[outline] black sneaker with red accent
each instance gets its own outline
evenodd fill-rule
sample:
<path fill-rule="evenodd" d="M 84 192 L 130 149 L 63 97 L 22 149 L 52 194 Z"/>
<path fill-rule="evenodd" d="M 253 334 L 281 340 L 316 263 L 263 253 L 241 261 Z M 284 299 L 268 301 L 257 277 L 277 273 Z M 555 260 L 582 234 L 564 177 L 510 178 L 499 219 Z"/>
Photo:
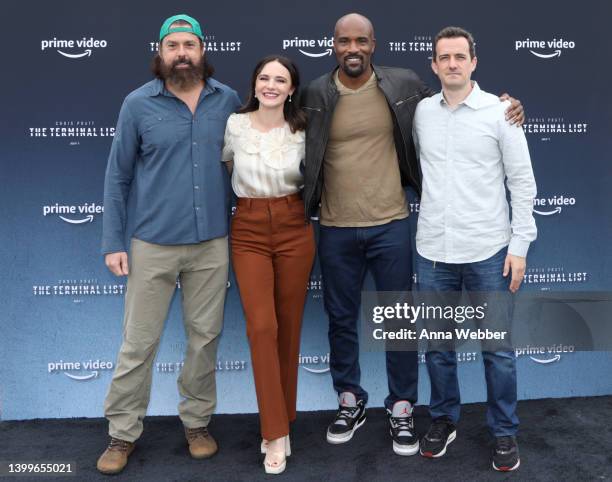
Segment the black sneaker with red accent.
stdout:
<path fill-rule="evenodd" d="M 441 419 L 434 419 L 427 433 L 422 439 L 420 443 L 420 454 L 425 457 L 430 458 L 437 458 L 442 456 L 446 453 L 446 449 L 449 444 L 455 440 L 456 436 L 456 426 L 449 420 L 441 418 Z"/>
<path fill-rule="evenodd" d="M 410 456 L 416 454 L 419 450 L 419 441 L 414 429 L 413 406 L 409 401 L 402 400 L 394 403 L 392 410 L 386 410 L 389 416 L 390 432 L 393 443 L 393 450 L 396 454 L 404 456 Z"/>
<path fill-rule="evenodd" d="M 339 408 L 333 422 L 328 426 L 327 433 L 327 441 L 332 444 L 339 444 L 347 442 L 351 439 L 355 431 L 365 423 L 366 417 L 364 400 L 357 400 L 354 394 L 350 392 L 341 392 L 338 397 L 339 403 Z"/>
<path fill-rule="evenodd" d="M 513 471 L 519 468 L 520 462 L 519 451 L 515 436 L 504 436 L 500 437 L 496 437 L 495 447 L 493 453 L 492 465 L 494 470 L 499 471 Z"/>

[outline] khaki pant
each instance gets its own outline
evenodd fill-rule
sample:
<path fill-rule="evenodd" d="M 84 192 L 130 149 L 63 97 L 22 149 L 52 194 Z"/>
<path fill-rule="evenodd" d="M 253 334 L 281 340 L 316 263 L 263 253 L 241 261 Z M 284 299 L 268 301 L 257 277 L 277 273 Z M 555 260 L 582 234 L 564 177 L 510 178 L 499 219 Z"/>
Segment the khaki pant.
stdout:
<path fill-rule="evenodd" d="M 123 340 L 114 374 L 104 406 L 105 415 L 109 422 L 109 434 L 113 437 L 132 442 L 139 438 L 143 429 L 143 421 L 150 398 L 153 363 L 176 284 L 176 279 L 180 278 L 184 324 L 188 343 L 183 367 L 177 383 L 182 399 L 178 408 L 180 418 L 187 428 L 207 426 L 216 404 L 215 370 L 218 336 L 221 332 L 228 273 L 228 253 L 227 236 L 192 245 L 161 246 L 133 238 L 131 247 L 123 327 Z"/>
<path fill-rule="evenodd" d="M 313 225 L 305 223 L 303 202 L 298 194 L 280 198 L 238 199 L 237 211 L 232 220 L 232 259 L 246 320 L 260 418 L 262 438 L 270 440 L 289 434 L 289 425 L 296 417 L 297 376 L 301 326 L 307 291 L 307 286 L 315 252 Z"/>

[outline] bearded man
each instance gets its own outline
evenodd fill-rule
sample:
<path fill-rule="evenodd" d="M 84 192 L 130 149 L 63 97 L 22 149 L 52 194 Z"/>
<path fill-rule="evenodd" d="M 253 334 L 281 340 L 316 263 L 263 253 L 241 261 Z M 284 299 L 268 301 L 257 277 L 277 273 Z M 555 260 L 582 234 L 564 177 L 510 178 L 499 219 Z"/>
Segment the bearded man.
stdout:
<path fill-rule="evenodd" d="M 154 79 L 129 94 L 123 101 L 105 175 L 102 252 L 107 266 L 116 276 L 128 276 L 123 325 L 123 339 L 111 385 L 104 406 L 109 425 L 110 444 L 98 460 L 97 470 L 108 474 L 122 471 L 143 429 L 143 422 L 150 396 L 153 363 L 176 284 L 180 280 L 184 323 L 188 345 L 178 384 L 181 400 L 178 408 L 192 458 L 206 458 L 217 452 L 217 444 L 206 429 L 216 405 L 215 368 L 218 336 L 221 330 L 228 272 L 228 180 L 221 158 L 226 119 L 241 105 L 236 92 L 212 78 L 213 70 L 206 60 L 203 34 L 199 22 L 186 15 L 176 15 L 167 19 L 161 27 L 159 51 L 153 62 Z"/>

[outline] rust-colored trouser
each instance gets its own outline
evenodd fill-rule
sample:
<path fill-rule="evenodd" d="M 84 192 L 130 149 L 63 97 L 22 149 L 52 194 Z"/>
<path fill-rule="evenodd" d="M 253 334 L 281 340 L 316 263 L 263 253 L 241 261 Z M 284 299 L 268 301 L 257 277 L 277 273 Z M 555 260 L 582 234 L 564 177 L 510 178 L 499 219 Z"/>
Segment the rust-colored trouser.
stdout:
<path fill-rule="evenodd" d="M 301 326 L 308 282 L 315 254 L 315 244 L 312 224 L 305 222 L 303 202 L 298 193 L 278 198 L 239 198 L 232 222 L 231 238 L 233 267 L 238 284 L 245 316 L 259 411 L 262 437 L 271 441 L 289 433 L 289 422 L 295 420 L 296 410 L 297 374 Z"/>

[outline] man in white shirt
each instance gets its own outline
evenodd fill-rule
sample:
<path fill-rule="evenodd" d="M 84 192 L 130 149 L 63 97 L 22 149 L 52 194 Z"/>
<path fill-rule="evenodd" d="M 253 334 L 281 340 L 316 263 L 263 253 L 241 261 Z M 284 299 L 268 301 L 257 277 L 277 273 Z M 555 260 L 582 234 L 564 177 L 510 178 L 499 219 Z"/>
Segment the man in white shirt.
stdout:
<path fill-rule="evenodd" d="M 418 289 L 421 293 L 460 292 L 464 286 L 474 302 L 478 292 L 517 292 L 524 275 L 527 251 L 537 232 L 532 210 L 536 190 L 527 143 L 523 131 L 504 120 L 505 102 L 481 90 L 471 76 L 477 64 L 471 33 L 456 27 L 446 27 L 435 37 L 432 68 L 441 81 L 442 92 L 421 101 L 416 110 L 413 131 L 423 174 L 423 187 L 416 240 Z M 518 429 L 515 355 L 511 350 L 483 351 L 487 389 L 487 422 L 496 441 L 493 457 L 493 469 L 505 471 L 514 470 L 521 464 L 515 435 Z M 455 351 L 433 347 L 430 343 L 426 359 L 432 387 L 430 405 L 432 425 L 420 444 L 420 453 L 427 457 L 441 457 L 456 436 L 455 426 L 459 420 L 460 402 Z M 497 315 L 496 321 L 508 325 L 512 310 L 509 302 Z M 504 180 L 511 194 L 512 222 L 510 218 Z"/>

